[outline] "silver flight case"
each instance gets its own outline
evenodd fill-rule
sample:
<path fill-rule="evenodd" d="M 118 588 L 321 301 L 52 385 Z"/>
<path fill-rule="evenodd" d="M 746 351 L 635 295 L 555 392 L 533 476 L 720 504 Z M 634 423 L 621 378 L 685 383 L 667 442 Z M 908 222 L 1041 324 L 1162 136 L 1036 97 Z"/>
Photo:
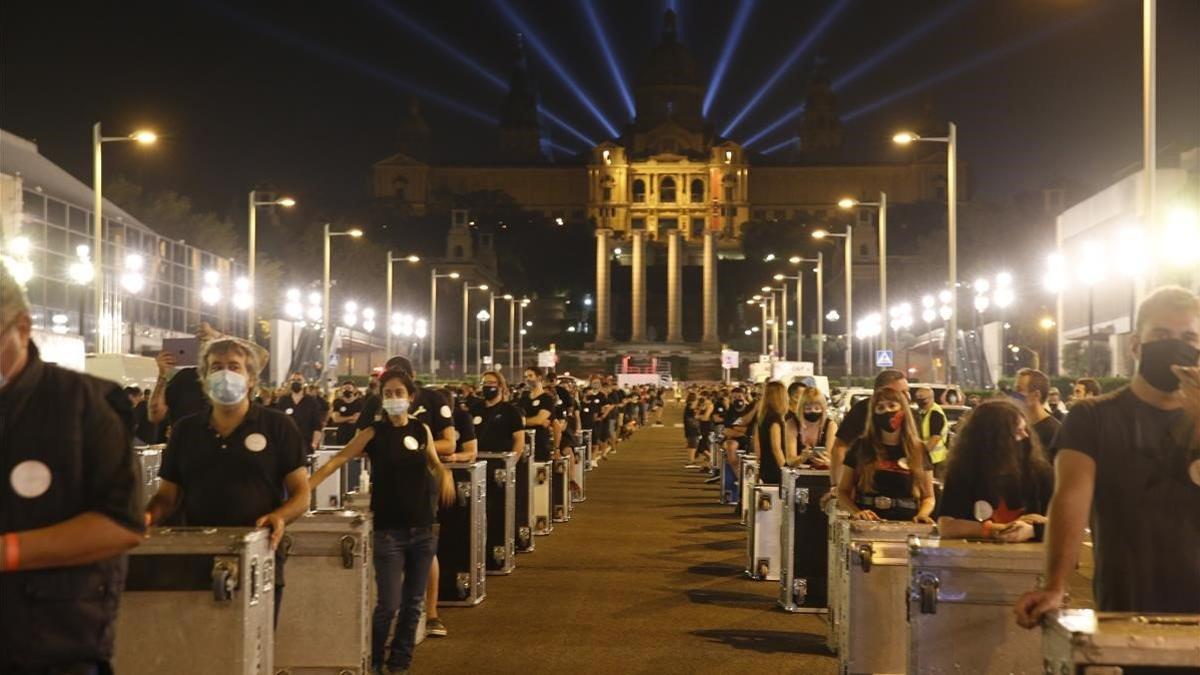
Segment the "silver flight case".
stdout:
<path fill-rule="evenodd" d="M 821 498 L 830 491 L 829 470 L 800 469 L 785 467 L 782 471 L 780 498 L 782 505 L 780 533 L 780 590 L 778 603 L 785 611 L 803 613 L 824 613 L 827 606 L 828 557 L 827 545 L 828 533 L 828 519 L 820 505 Z"/>
<path fill-rule="evenodd" d="M 593 467 L 591 463 L 592 459 L 593 437 L 593 430 L 586 429 L 579 432 L 580 436 L 579 445 L 583 446 L 587 461 L 584 466 L 583 471 L 591 471 Z"/>
<path fill-rule="evenodd" d="M 533 474 L 532 493 L 533 513 L 532 530 L 534 535 L 542 536 L 548 535 L 553 531 L 552 504 L 552 480 L 553 462 L 533 462 Z"/>
<path fill-rule="evenodd" d="M 747 563 L 745 572 L 751 579 L 758 580 L 778 581 L 780 577 L 780 528 L 782 507 L 778 485 L 759 485 L 754 488 L 753 511 L 748 520 L 749 527 L 747 531 Z"/>
<path fill-rule="evenodd" d="M 751 519 L 750 515 L 753 509 L 753 501 L 754 489 L 758 484 L 758 462 L 751 454 L 747 453 L 741 457 L 740 477 L 740 523 L 749 527 Z"/>
<path fill-rule="evenodd" d="M 486 462 L 488 480 L 487 496 L 486 574 L 503 575 L 510 574 L 516 567 L 515 548 L 517 459 L 513 453 L 481 453 L 477 453 L 477 458 Z"/>
<path fill-rule="evenodd" d="M 535 540 L 533 533 L 535 520 L 534 507 L 534 484 L 535 480 L 534 463 L 532 452 L 532 431 L 527 431 L 525 449 L 516 465 L 515 528 L 515 550 L 519 553 L 528 553 L 535 550 Z"/>
<path fill-rule="evenodd" d="M 165 448 L 165 444 L 137 445 L 134 449 L 138 456 L 143 486 L 143 495 L 144 503 L 147 504 L 157 493 L 160 481 L 159 474 L 162 453 Z"/>
<path fill-rule="evenodd" d="M 909 548 L 908 600 L 908 672 L 937 674 L 964 672 L 1001 675 L 1012 673 L 1041 674 L 1043 665 L 1040 650 L 1040 634 L 1017 627 L 1012 615 L 1012 608 L 1023 594 L 1038 587 L 1045 567 L 1046 547 L 1041 543 L 1006 543 L 953 540 L 914 540 Z M 1090 583 L 1076 573 L 1070 581 L 1071 603 L 1075 606 L 1089 606 L 1091 597 Z"/>
<path fill-rule="evenodd" d="M 906 622 L 909 537 L 915 537 L 913 545 L 925 545 L 927 540 L 934 539 L 935 525 L 893 521 L 878 522 L 846 520 L 839 522 L 839 545 L 843 550 L 841 563 L 846 567 L 838 577 L 838 587 L 830 589 L 830 593 L 839 595 L 837 631 L 840 672 L 844 675 L 852 673 L 902 673 L 906 669 L 908 639 Z"/>
<path fill-rule="evenodd" d="M 1043 622 L 1042 648 L 1045 673 L 1056 675 L 1119 675 L 1128 667 L 1154 667 L 1163 669 L 1161 673 L 1200 673 L 1200 614 L 1174 614 L 1146 615 L 1131 613 L 1106 613 L 1087 610 L 1065 610 Z"/>
<path fill-rule="evenodd" d="M 487 463 L 483 460 L 470 463 L 449 463 L 444 465 L 452 474 L 456 490 L 455 504 L 442 508 L 439 519 L 440 527 L 437 552 L 439 565 L 439 606 L 475 606 L 486 598 L 486 550 Z"/>
<path fill-rule="evenodd" d="M 572 465 L 572 479 L 578 487 L 577 492 L 571 496 L 572 503 L 578 503 L 586 501 L 586 475 L 590 461 L 590 447 L 582 443 L 578 443 L 572 449 L 574 457 Z"/>
<path fill-rule="evenodd" d="M 348 465 L 344 464 L 322 483 L 312 487 L 310 510 L 340 510 L 344 507 L 343 498 Z M 310 473 L 317 471 L 342 450 L 344 446 L 324 446 L 312 454 L 311 469 Z"/>
<path fill-rule="evenodd" d="M 841 620 L 840 595 L 837 591 L 846 572 L 845 547 L 841 539 L 845 531 L 841 523 L 848 521 L 850 513 L 840 507 L 836 497 L 826 504 L 825 513 L 828 520 L 827 535 L 827 604 L 828 608 L 826 644 L 828 649 L 836 654 L 838 650 L 838 638 Z"/>
<path fill-rule="evenodd" d="M 275 666 L 277 675 L 361 675 L 369 672 L 371 617 L 373 606 L 372 518 L 370 513 L 355 511 L 313 511 L 288 525 L 280 545 L 287 552 L 286 585 L 275 636 Z"/>
<path fill-rule="evenodd" d="M 572 478 L 569 474 L 569 463 L 565 456 L 552 461 L 553 473 L 551 486 L 552 494 L 552 513 L 553 521 L 557 523 L 569 522 L 571 514 L 572 505 L 570 486 Z"/>
<path fill-rule="evenodd" d="M 113 662 L 114 672 L 124 675 L 213 675 L 273 675 L 274 558 L 269 546 L 269 530 L 246 528 L 151 528 L 147 539 L 129 553 L 129 572 L 118 618 Z"/>

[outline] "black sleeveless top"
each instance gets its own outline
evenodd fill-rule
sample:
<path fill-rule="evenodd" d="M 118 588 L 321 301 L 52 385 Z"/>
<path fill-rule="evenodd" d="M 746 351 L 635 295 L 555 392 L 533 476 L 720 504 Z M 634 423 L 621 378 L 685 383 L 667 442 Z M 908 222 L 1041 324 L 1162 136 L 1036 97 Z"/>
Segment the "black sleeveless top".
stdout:
<path fill-rule="evenodd" d="M 758 439 L 760 459 L 759 474 L 760 481 L 765 484 L 779 485 L 782 479 L 781 466 L 777 463 L 774 453 L 771 448 L 770 428 L 777 423 L 780 427 L 780 440 L 782 445 L 786 426 L 784 418 L 777 413 L 767 412 L 758 428 Z M 785 452 L 784 447 L 780 450 Z"/>
<path fill-rule="evenodd" d="M 364 450 L 371 461 L 371 506 L 374 516 L 374 527 L 378 530 L 401 529 L 432 526 L 436 520 L 438 485 L 428 465 L 428 427 L 415 418 L 410 416 L 406 425 L 396 428 L 388 418 L 372 424 L 375 434 Z"/>

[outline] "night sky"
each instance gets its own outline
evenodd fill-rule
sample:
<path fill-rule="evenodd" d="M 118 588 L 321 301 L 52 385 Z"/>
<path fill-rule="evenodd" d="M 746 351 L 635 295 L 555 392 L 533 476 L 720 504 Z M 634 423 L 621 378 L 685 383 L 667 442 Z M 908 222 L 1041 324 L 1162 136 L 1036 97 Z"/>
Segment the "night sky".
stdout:
<path fill-rule="evenodd" d="M 366 198 L 371 164 L 395 151 L 395 125 L 411 96 L 419 95 L 441 158 L 468 162 L 495 133 L 485 118 L 495 118 L 503 91 L 483 75 L 435 46 L 429 35 L 505 81 L 511 68 L 515 27 L 501 8 L 509 5 L 577 83 L 612 127 L 623 127 L 628 112 L 581 0 L 533 2 L 522 0 L 287 2 L 42 2 L 6 2 L 0 10 L 1 126 L 38 142 L 43 153 L 86 181 L 90 173 L 90 125 L 100 119 L 110 135 L 150 125 L 166 137 L 154 150 L 124 146 L 106 151 L 107 175 L 123 174 L 151 189 L 172 189 L 193 197 L 201 207 L 240 217 L 247 189 L 268 183 L 297 196 L 308 209 L 333 212 Z M 1134 0 L 961 0 L 957 3 L 871 0 L 806 0 L 755 1 L 709 114 L 720 132 L 824 17 L 829 25 L 729 135 L 741 143 L 801 102 L 812 59 L 823 58 L 834 81 L 915 31 L 925 31 L 839 89 L 840 112 L 860 111 L 842 129 L 849 156 L 889 158 L 891 133 L 930 105 L 937 117 L 959 123 L 962 158 L 973 165 L 975 195 L 998 199 L 1060 177 L 1099 188 L 1141 158 L 1141 2 Z M 680 38 L 691 48 L 707 83 L 724 49 L 739 2 L 591 1 L 627 87 L 659 34 L 663 11 L 670 5 L 680 12 Z M 1159 143 L 1173 155 L 1200 140 L 1200 1 L 1159 0 Z M 604 139 L 605 129 L 536 49 L 528 50 L 544 106 L 592 140 Z M 751 146 L 760 152 L 794 135 L 795 119 Z M 551 140 L 576 152 L 586 148 L 579 138 L 550 125 Z M 916 90 L 863 113 L 864 107 L 911 88 Z M 957 68 L 960 72 L 922 89 L 922 81 Z M 411 24 L 399 23 L 389 7 L 399 11 Z"/>

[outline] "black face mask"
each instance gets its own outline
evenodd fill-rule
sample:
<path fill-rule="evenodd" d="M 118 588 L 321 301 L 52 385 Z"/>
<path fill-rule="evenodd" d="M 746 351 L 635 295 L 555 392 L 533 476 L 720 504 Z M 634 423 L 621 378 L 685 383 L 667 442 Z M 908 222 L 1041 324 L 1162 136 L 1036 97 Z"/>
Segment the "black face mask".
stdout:
<path fill-rule="evenodd" d="M 290 388 L 293 393 L 297 393 L 302 392 L 303 384 L 299 382 L 291 382 Z"/>
<path fill-rule="evenodd" d="M 1200 359 L 1200 350 L 1179 339 L 1172 338 L 1143 343 L 1141 347 L 1141 358 L 1139 363 L 1138 372 L 1149 384 L 1160 391 L 1173 392 L 1180 388 L 1179 378 L 1171 371 L 1171 366 L 1175 365 L 1189 367 L 1194 367 Z"/>
<path fill-rule="evenodd" d="M 822 416 L 822 412 L 804 412 L 803 415 L 804 419 L 809 422 L 812 423 L 818 422 Z"/>
<path fill-rule="evenodd" d="M 485 400 L 491 400 L 495 398 L 499 395 L 500 391 L 499 386 L 485 385 L 481 388 L 481 392 Z"/>
<path fill-rule="evenodd" d="M 355 391 L 351 390 L 346 390 L 344 391 L 343 392 L 343 397 L 348 399 L 353 397 Z"/>
<path fill-rule="evenodd" d="M 899 413 L 893 412 L 886 412 L 882 413 L 874 413 L 873 418 L 874 426 L 881 431 L 888 432 L 896 431 L 896 419 Z"/>

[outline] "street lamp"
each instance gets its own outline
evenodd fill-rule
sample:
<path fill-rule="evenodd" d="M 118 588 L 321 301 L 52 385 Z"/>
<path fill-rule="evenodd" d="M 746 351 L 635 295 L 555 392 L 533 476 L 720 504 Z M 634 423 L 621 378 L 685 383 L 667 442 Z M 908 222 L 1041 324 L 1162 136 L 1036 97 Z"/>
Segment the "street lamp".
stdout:
<path fill-rule="evenodd" d="M 817 278 L 817 353 L 816 374 L 823 375 L 823 356 L 824 330 L 822 317 L 824 312 L 823 307 L 823 252 L 819 252 L 816 258 L 806 258 L 799 256 L 793 256 L 789 258 L 789 263 L 798 265 L 807 262 L 815 263 L 814 271 Z M 803 270 L 793 277 L 786 277 L 782 275 L 776 275 L 776 280 L 787 279 L 796 281 L 796 331 L 797 335 L 796 342 L 797 359 L 802 360 L 803 331 L 802 327 L 803 311 Z"/>
<path fill-rule="evenodd" d="M 903 146 L 916 142 L 938 142 L 947 144 L 947 168 L 948 262 L 948 288 L 953 289 L 957 288 L 957 167 L 957 126 L 952 121 L 949 125 L 946 137 L 922 137 L 914 133 L 905 131 L 893 135 L 893 141 Z M 947 353 L 948 359 L 947 366 L 949 382 L 958 369 L 957 354 L 957 293 L 950 298 L 951 316 L 948 329 L 951 348 Z"/>
<path fill-rule="evenodd" d="M 363 231 L 358 228 L 352 228 L 344 231 L 334 232 L 330 230 L 330 223 L 326 222 L 323 227 L 323 300 L 322 323 L 323 327 L 321 376 L 328 381 L 329 377 L 327 371 L 329 365 L 331 340 L 334 328 L 331 323 L 330 299 L 331 287 L 331 238 L 337 236 L 348 236 L 355 239 L 363 237 Z"/>
<path fill-rule="evenodd" d="M 762 287 L 763 293 L 770 293 L 771 316 L 772 322 L 772 333 L 774 344 L 774 349 L 786 361 L 786 352 L 787 332 L 786 328 L 787 320 L 788 293 L 786 284 L 776 287 L 766 286 Z M 782 320 L 780 320 L 780 313 L 777 308 L 775 292 L 782 293 Z M 780 334 L 782 330 L 782 338 Z"/>
<path fill-rule="evenodd" d="M 393 265 L 397 262 L 406 262 L 412 264 L 420 263 L 420 257 L 416 255 L 394 256 L 391 251 L 387 251 L 386 280 L 386 311 L 389 318 L 393 315 Z M 385 331 L 385 351 L 388 358 L 392 356 L 392 331 Z"/>
<path fill-rule="evenodd" d="M 481 324 L 488 322 L 491 318 L 491 314 L 487 309 L 482 309 L 475 315 L 476 323 L 475 327 L 476 337 L 475 352 L 477 368 L 477 379 L 482 375 L 483 369 L 480 344 L 481 340 Z"/>
<path fill-rule="evenodd" d="M 524 371 L 524 337 L 526 334 L 525 324 L 523 316 L 524 309 L 532 301 L 528 298 L 520 298 L 518 305 L 518 324 L 523 327 L 519 329 L 518 338 L 518 369 L 513 371 L 515 374 Z"/>
<path fill-rule="evenodd" d="M 103 253 L 103 207 L 102 184 L 102 144 L 112 142 L 135 142 L 141 145 L 156 144 L 157 136 L 153 131 L 139 130 L 126 136 L 107 137 L 102 135 L 101 122 L 96 122 L 93 126 L 92 150 L 94 175 L 93 180 L 93 241 L 92 252 L 94 259 L 94 310 L 96 315 L 97 335 L 96 352 L 101 353 L 110 353 L 116 345 L 112 344 L 111 330 L 113 317 L 110 312 L 106 322 L 101 321 L 104 288 Z M 101 330 L 102 323 L 107 323 L 108 330 Z"/>
<path fill-rule="evenodd" d="M 129 353 L 134 353 L 135 348 L 136 312 L 133 302 L 136 296 L 145 288 L 145 278 L 143 272 L 144 260 L 140 254 L 129 254 L 125 257 L 123 266 L 124 270 L 120 279 L 121 287 L 128 293 L 131 309 L 129 321 L 130 339 Z"/>
<path fill-rule="evenodd" d="M 1043 360 L 1048 370 L 1052 369 L 1053 364 L 1051 359 L 1050 344 L 1050 339 L 1051 333 L 1057 325 L 1053 318 L 1049 316 L 1045 316 L 1040 319 L 1038 324 L 1043 333 Z"/>
<path fill-rule="evenodd" d="M 261 201 L 257 198 L 257 190 L 250 190 L 248 198 L 248 276 L 252 292 L 256 287 L 256 216 L 257 208 L 261 206 L 279 206 L 290 208 L 296 205 L 296 201 L 290 197 L 284 197 L 271 200 Z M 255 309 L 253 301 L 248 311 L 247 338 L 253 341 L 254 337 Z"/>
<path fill-rule="evenodd" d="M 516 298 L 511 294 L 506 294 L 501 297 L 509 303 L 509 335 L 508 340 L 509 362 L 509 374 L 513 373 L 515 365 L 515 356 L 514 347 L 516 314 L 515 309 Z M 495 366 L 493 361 L 493 368 Z"/>
<path fill-rule="evenodd" d="M 72 282 L 80 286 L 79 301 L 79 334 L 81 338 L 85 338 L 84 316 L 85 310 L 86 295 L 82 287 L 85 287 L 93 281 L 95 275 L 94 268 L 90 259 L 90 247 L 85 244 L 81 244 L 76 247 L 77 259 L 68 266 L 68 275 Z"/>
<path fill-rule="evenodd" d="M 431 303 L 429 329 L 430 368 L 433 379 L 436 380 L 439 363 L 437 359 L 436 347 L 437 307 L 437 280 L 441 278 L 446 278 L 456 280 L 461 277 L 458 272 L 453 272 L 445 274 L 438 274 L 437 269 L 432 267 L 431 272 Z"/>
<path fill-rule="evenodd" d="M 469 321 L 469 292 L 473 290 L 487 291 L 489 287 L 487 284 L 471 285 L 469 281 L 464 279 L 463 288 L 462 360 L 461 364 L 462 374 L 465 378 L 469 368 L 468 353 L 468 345 L 469 339 L 468 335 Z"/>
<path fill-rule="evenodd" d="M 847 336 L 845 357 L 846 377 L 847 384 L 849 384 L 853 369 L 852 352 L 852 341 L 849 337 L 852 322 L 852 226 L 849 222 L 846 226 L 846 232 L 841 234 L 835 233 L 820 229 L 813 232 L 812 237 L 818 240 L 828 238 L 839 238 L 844 239 L 844 264 L 845 270 L 846 332 Z"/>
<path fill-rule="evenodd" d="M 886 192 L 880 191 L 879 202 L 862 202 L 852 198 L 844 198 L 838 201 L 838 206 L 846 211 L 858 207 L 872 207 L 877 209 L 879 214 L 878 248 L 880 283 L 880 309 L 887 307 L 887 217 L 888 205 Z M 887 332 L 885 329 L 880 344 L 880 349 L 887 349 Z"/>

